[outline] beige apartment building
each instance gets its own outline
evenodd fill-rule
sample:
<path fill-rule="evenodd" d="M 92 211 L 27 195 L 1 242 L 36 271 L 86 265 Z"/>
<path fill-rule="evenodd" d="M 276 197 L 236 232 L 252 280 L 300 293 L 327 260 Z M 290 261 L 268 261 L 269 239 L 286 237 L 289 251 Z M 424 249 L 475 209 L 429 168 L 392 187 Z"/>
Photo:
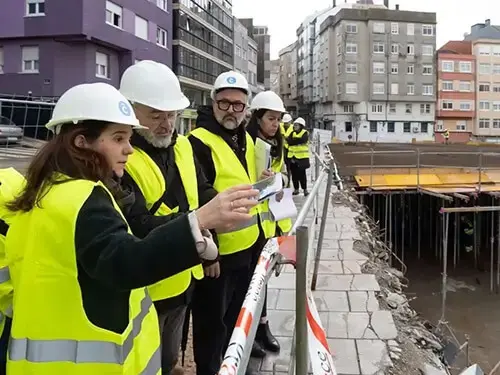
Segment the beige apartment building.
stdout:
<path fill-rule="evenodd" d="M 297 54 L 296 43 L 293 43 L 279 51 L 279 94 L 283 100 L 286 108 L 291 114 L 296 114 L 297 108 L 297 103 L 295 99 L 297 98 Z"/>

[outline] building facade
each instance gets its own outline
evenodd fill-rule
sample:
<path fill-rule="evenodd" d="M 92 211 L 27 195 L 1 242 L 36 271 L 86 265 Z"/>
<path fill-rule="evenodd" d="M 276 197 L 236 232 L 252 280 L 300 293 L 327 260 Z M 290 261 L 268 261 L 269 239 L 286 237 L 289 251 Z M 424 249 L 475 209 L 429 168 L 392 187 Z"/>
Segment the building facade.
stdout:
<path fill-rule="evenodd" d="M 57 97 L 74 85 L 87 82 L 105 82 L 118 86 L 122 72 L 137 60 L 152 59 L 171 66 L 172 58 L 171 28 L 172 24 L 171 0 L 121 0 L 105 1 L 83 0 L 15 0 L 0 13 L 0 94 L 11 94 L 26 95 L 31 92 L 34 96 Z"/>
<path fill-rule="evenodd" d="M 280 84 L 280 66 L 279 59 L 275 59 L 270 61 L 271 68 L 270 77 L 270 90 L 278 94 L 279 96 Z"/>
<path fill-rule="evenodd" d="M 283 100 L 287 110 L 295 116 L 297 112 L 297 104 L 296 100 L 297 94 L 297 72 L 296 41 L 288 46 L 279 51 L 279 94 Z"/>
<path fill-rule="evenodd" d="M 233 21 L 234 27 L 234 69 L 247 77 L 251 90 L 254 95 L 259 91 L 257 85 L 257 52 L 258 48 L 257 43 L 252 37 L 251 32 L 235 17 Z"/>
<path fill-rule="evenodd" d="M 251 35 L 257 44 L 257 81 L 259 90 L 270 90 L 271 86 L 270 38 L 267 26 L 255 26 L 252 18 L 238 19 L 248 30 L 251 30 Z"/>
<path fill-rule="evenodd" d="M 450 41 L 437 51 L 437 95 L 435 141 L 441 143 L 445 141 L 443 135 L 444 131 L 448 131 L 450 136 L 448 140 L 452 143 L 465 143 L 470 141 L 476 127 L 476 88 L 483 90 L 487 87 L 483 83 L 476 87 L 476 58 L 472 52 L 472 43 L 468 41 Z"/>
<path fill-rule="evenodd" d="M 323 116 L 324 128 L 332 128 L 333 136 L 344 141 L 402 142 L 423 141 L 430 141 L 434 139 L 435 104 L 436 96 L 435 52 L 436 38 L 436 14 L 400 10 L 398 5 L 393 9 L 389 9 L 389 2 L 386 0 L 384 5 L 367 4 L 363 1 L 355 4 L 341 4 L 319 27 L 319 37 L 320 49 L 326 51 L 321 60 L 317 63 L 318 75 L 321 91 L 317 93 L 316 113 L 321 112 Z"/>

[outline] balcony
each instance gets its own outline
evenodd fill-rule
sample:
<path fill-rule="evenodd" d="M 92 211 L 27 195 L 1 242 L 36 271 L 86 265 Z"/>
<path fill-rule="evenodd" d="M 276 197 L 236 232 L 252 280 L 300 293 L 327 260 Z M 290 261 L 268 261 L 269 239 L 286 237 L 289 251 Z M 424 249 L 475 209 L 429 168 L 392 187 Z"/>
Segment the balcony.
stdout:
<path fill-rule="evenodd" d="M 468 111 L 458 110 L 447 110 L 439 109 L 437 110 L 436 111 L 436 118 L 471 118 L 471 119 L 475 117 L 475 111 L 473 110 Z"/>

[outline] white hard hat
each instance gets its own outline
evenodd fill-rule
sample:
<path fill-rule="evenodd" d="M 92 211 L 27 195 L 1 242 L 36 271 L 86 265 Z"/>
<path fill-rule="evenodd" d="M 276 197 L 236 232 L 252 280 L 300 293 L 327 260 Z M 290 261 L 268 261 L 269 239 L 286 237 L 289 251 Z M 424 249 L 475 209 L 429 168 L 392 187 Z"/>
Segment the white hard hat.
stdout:
<path fill-rule="evenodd" d="M 248 82 L 246 78 L 240 73 L 235 71 L 229 71 L 220 74 L 216 79 L 213 87 L 211 91 L 211 96 L 212 100 L 215 100 L 215 94 L 219 91 L 223 89 L 239 89 L 244 91 L 248 96 L 250 92 Z"/>
<path fill-rule="evenodd" d="M 251 110 L 265 109 L 280 112 L 282 113 L 286 111 L 282 100 L 275 92 L 271 91 L 265 91 L 257 94 L 252 101 L 250 107 Z"/>
<path fill-rule="evenodd" d="M 129 125 L 135 128 L 144 128 L 139 122 L 128 100 L 114 87 L 106 83 L 93 83 L 76 85 L 65 92 L 58 100 L 54 108 L 51 119 L 46 125 L 47 129 L 51 129 L 58 134 L 59 125 L 70 123 L 76 124 L 81 121 L 90 120 L 102 121 L 120 124 Z"/>
<path fill-rule="evenodd" d="M 292 118 L 290 114 L 286 113 L 285 115 L 284 113 L 282 120 L 284 121 L 282 122 L 288 123 L 292 122 L 293 119 Z"/>
<path fill-rule="evenodd" d="M 120 92 L 129 100 L 133 103 L 139 103 L 161 111 L 173 111 L 182 110 L 186 108 L 190 105 L 190 101 L 182 92 L 179 80 L 173 71 L 165 65 L 151 60 L 143 60 L 127 68 L 122 76 L 120 84 Z"/>
<path fill-rule="evenodd" d="M 306 125 L 305 121 L 302 117 L 298 117 L 294 122 L 294 124 L 296 123 L 301 125 L 304 126 Z"/>

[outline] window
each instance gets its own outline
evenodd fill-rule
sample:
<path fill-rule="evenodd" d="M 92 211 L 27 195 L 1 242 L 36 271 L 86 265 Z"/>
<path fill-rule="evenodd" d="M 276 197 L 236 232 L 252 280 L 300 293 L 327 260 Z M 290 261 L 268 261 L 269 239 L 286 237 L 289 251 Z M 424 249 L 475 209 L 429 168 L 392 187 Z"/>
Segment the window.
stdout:
<path fill-rule="evenodd" d="M 441 131 L 442 131 L 444 126 L 443 124 L 443 120 L 438 120 L 436 126 L 436 130 Z"/>
<path fill-rule="evenodd" d="M 472 71 L 472 63 L 470 62 L 466 62 L 460 61 L 459 64 L 459 71 L 463 73 L 471 73 Z"/>
<path fill-rule="evenodd" d="M 479 74 L 490 74 L 491 72 L 491 65 L 486 63 L 480 63 L 479 66 Z"/>
<path fill-rule="evenodd" d="M 429 45 L 423 44 L 421 48 L 422 52 L 422 55 L 427 56 L 433 56 L 434 52 L 434 48 L 433 45 Z"/>
<path fill-rule="evenodd" d="M 167 0 L 156 0 L 157 6 L 161 9 L 165 11 L 167 11 L 168 10 L 167 5 Z"/>
<path fill-rule="evenodd" d="M 397 23 L 391 23 L 391 34 L 395 35 L 399 34 L 399 24 Z"/>
<path fill-rule="evenodd" d="M 407 95 L 414 95 L 415 93 L 415 89 L 414 84 L 407 84 Z"/>
<path fill-rule="evenodd" d="M 241 47 L 237 45 L 235 45 L 235 54 L 237 57 L 241 57 Z"/>
<path fill-rule="evenodd" d="M 414 64 L 408 64 L 407 69 L 407 74 L 412 75 L 414 74 Z"/>
<path fill-rule="evenodd" d="M 374 42 L 373 45 L 373 53 L 379 54 L 384 53 L 385 48 L 385 44 L 381 42 Z"/>
<path fill-rule="evenodd" d="M 495 56 L 500 56 L 500 46 L 496 45 L 494 46 L 492 46 L 492 54 Z"/>
<path fill-rule="evenodd" d="M 490 84 L 488 83 L 480 83 L 479 86 L 479 91 L 482 92 L 489 92 L 490 90 Z"/>
<path fill-rule="evenodd" d="M 0 47 L 0 73 L 1 75 L 4 71 L 3 72 L 4 65 L 4 61 L 3 48 Z"/>
<path fill-rule="evenodd" d="M 479 55 L 485 56 L 489 56 L 491 54 L 491 50 L 490 46 L 481 45 L 480 47 L 479 45 Z"/>
<path fill-rule="evenodd" d="M 342 71 L 342 65 L 339 61 L 339 63 L 337 63 L 337 75 L 340 75 Z"/>
<path fill-rule="evenodd" d="M 356 74 L 357 72 L 357 63 L 348 63 L 350 62 L 346 63 L 346 73 Z"/>
<path fill-rule="evenodd" d="M 459 86 L 459 91 L 466 92 L 470 92 L 471 90 L 471 82 L 469 81 L 460 81 Z"/>
<path fill-rule="evenodd" d="M 346 32 L 352 34 L 356 34 L 357 32 L 357 25 L 355 24 L 347 24 L 346 27 Z"/>
<path fill-rule="evenodd" d="M 398 44 L 395 43 L 391 45 L 391 54 L 397 54 L 395 55 L 399 54 L 399 44 Z"/>
<path fill-rule="evenodd" d="M 106 54 L 100 52 L 96 52 L 96 77 L 103 78 L 110 78 L 109 71 L 109 56 Z"/>
<path fill-rule="evenodd" d="M 399 91 L 399 84 L 397 83 L 391 83 L 391 95 L 398 95 Z"/>
<path fill-rule="evenodd" d="M 344 108 L 344 113 L 353 113 L 354 111 L 354 105 L 352 104 L 347 104 L 349 105 L 344 105 L 343 110 Z"/>
<path fill-rule="evenodd" d="M 383 113 L 383 105 L 381 104 L 372 104 L 372 113 Z"/>
<path fill-rule="evenodd" d="M 414 44 L 408 44 L 407 47 L 407 54 L 410 55 L 414 55 L 415 51 Z"/>
<path fill-rule="evenodd" d="M 500 64 L 493 64 L 492 73 L 492 74 L 496 75 L 500 75 Z"/>
<path fill-rule="evenodd" d="M 435 95 L 434 94 L 434 92 L 433 85 L 423 85 L 423 88 L 422 95 L 429 96 Z"/>
<path fill-rule="evenodd" d="M 392 113 L 396 113 L 396 104 L 394 103 L 390 103 L 389 106 L 389 112 Z"/>
<path fill-rule="evenodd" d="M 412 23 L 408 23 L 410 24 L 407 24 L 407 35 L 414 35 L 414 26 L 416 26 Z"/>
<path fill-rule="evenodd" d="M 385 33 L 385 24 L 380 22 L 375 22 L 373 25 L 373 32 L 376 33 Z"/>
<path fill-rule="evenodd" d="M 135 18 L 135 34 L 136 36 L 145 40 L 148 40 L 148 21 L 136 15 Z"/>
<path fill-rule="evenodd" d="M 41 16 L 45 15 L 45 0 L 27 0 L 26 3 L 26 15 L 31 16 Z"/>
<path fill-rule="evenodd" d="M 391 63 L 391 74 L 398 74 L 399 68 L 398 64 L 397 63 L 393 63 L 392 65 Z"/>
<path fill-rule="evenodd" d="M 480 101 L 479 104 L 479 110 L 484 111 L 489 111 L 490 109 L 490 102 L 488 101 Z"/>
<path fill-rule="evenodd" d="M 500 111 L 500 102 L 496 101 L 497 102 L 493 102 L 493 111 Z"/>
<path fill-rule="evenodd" d="M 22 49 L 22 73 L 39 73 L 39 48 L 36 46 L 23 46 Z"/>
<path fill-rule="evenodd" d="M 347 43 L 346 46 L 346 53 L 349 54 L 357 54 L 357 44 L 355 43 Z"/>
<path fill-rule="evenodd" d="M 404 122 L 403 125 L 403 132 L 406 133 L 410 133 L 411 129 L 411 123 L 409 122 Z"/>
<path fill-rule="evenodd" d="M 500 128 L 500 119 L 493 119 L 492 123 L 492 127 L 495 128 Z"/>
<path fill-rule="evenodd" d="M 465 101 L 467 102 L 460 102 L 459 107 L 460 111 L 471 111 L 472 109 L 472 104 L 473 103 Z"/>
<path fill-rule="evenodd" d="M 433 71 L 433 66 L 431 65 L 423 65 L 423 75 L 432 75 Z"/>
<path fill-rule="evenodd" d="M 157 27 L 157 32 L 156 41 L 157 45 L 167 48 L 168 38 L 168 36 L 167 31 L 159 27 Z"/>
<path fill-rule="evenodd" d="M 405 113 L 407 114 L 411 114 L 412 112 L 412 105 L 411 103 L 407 103 L 406 105 L 405 103 Z"/>
<path fill-rule="evenodd" d="M 420 104 L 420 113 L 423 114 L 430 114 L 431 112 L 431 104 Z"/>
<path fill-rule="evenodd" d="M 489 119 L 481 118 L 479 120 L 479 128 L 485 129 L 490 127 L 490 121 Z"/>
<path fill-rule="evenodd" d="M 494 83 L 492 90 L 494 92 L 499 93 L 500 91 L 500 85 L 495 85 Z"/>
<path fill-rule="evenodd" d="M 352 122 L 345 122 L 345 131 L 348 132 L 352 132 L 353 127 L 352 126 Z"/>
<path fill-rule="evenodd" d="M 453 103 L 452 101 L 448 101 L 444 100 L 443 99 L 441 108 L 444 110 L 453 110 Z"/>
<path fill-rule="evenodd" d="M 396 132 L 395 131 L 395 123 L 393 122 L 388 122 L 387 125 L 387 132 L 392 133 Z"/>
<path fill-rule="evenodd" d="M 458 120 L 456 123 L 456 130 L 461 131 L 465 131 L 466 129 L 466 121 L 464 120 Z"/>
<path fill-rule="evenodd" d="M 337 83 L 337 94 L 341 94 L 342 92 L 342 83 Z"/>
<path fill-rule="evenodd" d="M 433 25 L 422 25 L 422 35 L 427 36 L 433 36 L 434 34 L 434 29 Z"/>
<path fill-rule="evenodd" d="M 383 62 L 373 62 L 373 73 L 376 74 L 385 74 L 385 63 Z"/>
<path fill-rule="evenodd" d="M 373 94 L 384 94 L 385 92 L 385 84 L 383 83 L 373 83 Z"/>
<path fill-rule="evenodd" d="M 444 72 L 454 72 L 454 61 L 442 61 L 441 64 L 441 70 Z"/>
<path fill-rule="evenodd" d="M 375 121 L 370 121 L 370 132 L 374 133 L 378 132 L 378 123 Z"/>
<path fill-rule="evenodd" d="M 122 28 L 122 14 L 123 10 L 122 7 L 117 5 L 110 1 L 106 1 L 106 23 L 115 27 Z"/>
<path fill-rule="evenodd" d="M 350 82 L 346 83 L 346 94 L 357 94 L 358 90 L 358 86 L 357 83 L 353 82 Z"/>
<path fill-rule="evenodd" d="M 441 85 L 442 89 L 442 91 L 453 91 L 454 87 L 453 85 L 453 81 L 442 81 Z"/>
<path fill-rule="evenodd" d="M 428 122 L 422 122 L 420 125 L 420 132 L 423 133 L 427 133 L 428 131 Z"/>

